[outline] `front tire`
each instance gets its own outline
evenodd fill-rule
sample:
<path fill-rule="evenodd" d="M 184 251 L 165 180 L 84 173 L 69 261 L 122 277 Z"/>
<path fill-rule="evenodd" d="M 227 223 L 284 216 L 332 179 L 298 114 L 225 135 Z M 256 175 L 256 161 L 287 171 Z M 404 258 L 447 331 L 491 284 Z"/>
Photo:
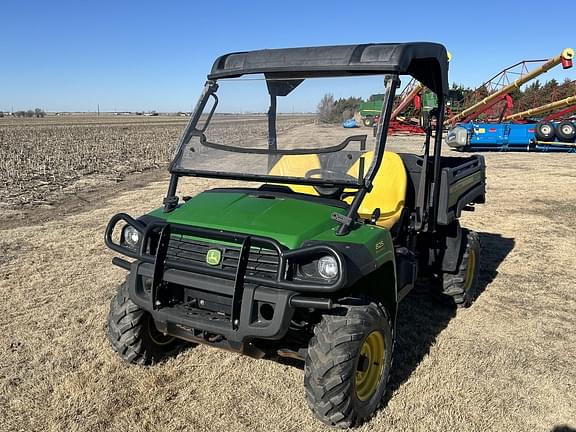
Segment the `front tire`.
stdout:
<path fill-rule="evenodd" d="M 373 126 L 374 122 L 373 117 L 365 117 L 363 120 L 363 122 L 364 126 L 369 127 Z"/>
<path fill-rule="evenodd" d="M 443 294 L 451 298 L 458 307 L 469 307 L 478 295 L 478 280 L 481 248 L 479 238 L 476 232 L 467 230 L 463 230 L 463 235 L 466 242 L 463 246 L 463 253 L 460 264 L 456 273 L 444 273 L 442 282 L 443 284 Z"/>
<path fill-rule="evenodd" d="M 108 326 L 107 337 L 113 348 L 123 360 L 129 363 L 139 365 L 151 365 L 173 353 L 184 346 L 186 342 L 164 334 L 158 331 L 150 314 L 132 301 L 129 297 L 127 284 L 123 283 L 111 301 L 108 319 Z"/>
<path fill-rule="evenodd" d="M 318 419 L 329 425 L 344 428 L 359 425 L 372 417 L 381 404 L 388 380 L 392 361 L 394 340 L 391 322 L 386 310 L 373 301 L 358 305 L 344 305 L 342 315 L 324 315 L 321 321 L 314 329 L 315 336 L 310 341 L 306 358 L 304 381 L 308 405 Z"/>

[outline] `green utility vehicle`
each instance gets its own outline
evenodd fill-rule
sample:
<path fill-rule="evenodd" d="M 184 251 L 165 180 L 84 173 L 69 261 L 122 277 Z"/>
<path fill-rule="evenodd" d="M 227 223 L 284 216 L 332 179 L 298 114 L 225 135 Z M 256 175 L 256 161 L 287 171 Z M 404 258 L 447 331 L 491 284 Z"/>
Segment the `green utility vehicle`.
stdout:
<path fill-rule="evenodd" d="M 234 53 L 217 58 L 170 166 L 171 179 L 162 207 L 137 218 L 121 213 L 113 216 L 106 229 L 106 245 L 126 258 L 115 257 L 112 263 L 129 271 L 112 302 L 108 319 L 108 337 L 114 349 L 126 361 L 141 365 L 151 364 L 189 343 L 201 343 L 261 358 L 288 357 L 304 363 L 304 384 L 310 408 L 321 421 L 340 428 L 358 425 L 371 417 L 382 403 L 392 363 L 399 302 L 412 290 L 418 277 L 424 275 L 449 300 L 466 307 L 474 300 L 480 249 L 477 235 L 459 226 L 460 213 L 485 200 L 485 166 L 482 156 L 441 157 L 444 102 L 448 90 L 446 49 L 435 43 L 402 43 L 296 48 Z M 421 155 L 385 151 L 391 109 L 401 73 L 412 75 L 438 96 L 437 120 L 429 123 Z M 321 82 L 336 90 L 366 88 L 385 93 L 377 134 L 344 136 L 350 131 L 318 125 L 294 114 L 302 106 L 314 106 L 326 91 L 320 87 Z M 183 181 L 193 177 L 207 190 L 188 197 L 192 186 Z M 229 112 L 256 112 L 264 105 L 268 115 L 233 115 Z M 367 85 L 358 87 L 348 86 L 347 80 L 359 80 Z"/>

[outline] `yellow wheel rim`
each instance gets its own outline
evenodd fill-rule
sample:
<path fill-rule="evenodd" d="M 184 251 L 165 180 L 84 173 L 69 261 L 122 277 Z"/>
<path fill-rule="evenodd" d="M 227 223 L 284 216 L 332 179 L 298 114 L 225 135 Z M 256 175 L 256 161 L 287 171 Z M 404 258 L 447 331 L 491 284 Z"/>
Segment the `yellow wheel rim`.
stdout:
<path fill-rule="evenodd" d="M 360 355 L 358 359 L 358 364 L 355 376 L 355 387 L 357 396 L 360 401 L 365 401 L 371 398 L 376 391 L 380 383 L 385 360 L 385 348 L 384 337 L 380 331 L 373 331 L 368 335 L 363 344 L 360 351 Z"/>
<path fill-rule="evenodd" d="M 159 346 L 164 346 L 169 344 L 175 340 L 175 338 L 171 336 L 163 334 L 157 329 L 153 319 L 149 316 L 147 320 L 147 324 L 146 325 L 149 337 L 151 341 L 155 344 Z"/>
<path fill-rule="evenodd" d="M 472 248 L 469 252 L 468 266 L 467 269 L 465 284 L 464 288 L 465 292 L 469 290 L 473 284 L 476 267 L 476 253 Z"/>

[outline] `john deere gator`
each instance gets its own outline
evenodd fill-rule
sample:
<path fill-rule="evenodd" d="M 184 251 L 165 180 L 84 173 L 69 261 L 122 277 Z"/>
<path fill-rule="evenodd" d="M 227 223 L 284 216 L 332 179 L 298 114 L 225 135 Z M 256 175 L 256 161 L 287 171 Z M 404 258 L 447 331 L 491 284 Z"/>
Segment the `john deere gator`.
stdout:
<path fill-rule="evenodd" d="M 419 276 L 426 276 L 431 286 L 459 306 L 469 306 L 476 294 L 480 247 L 477 234 L 459 226 L 460 213 L 485 200 L 485 165 L 482 156 L 441 157 L 444 107 L 448 89 L 446 48 L 436 43 L 375 43 L 369 44 L 263 50 L 226 54 L 216 59 L 169 168 L 171 178 L 161 207 L 137 217 L 118 212 L 109 222 L 105 235 L 106 245 L 123 257 L 115 257 L 112 262 L 128 272 L 111 303 L 107 331 L 112 347 L 124 361 L 147 366 L 185 346 L 204 344 L 260 358 L 286 357 L 303 362 L 305 396 L 315 417 L 338 428 L 358 425 L 370 418 L 382 404 L 392 362 L 399 302 L 409 294 Z M 369 83 L 371 93 L 384 94 L 376 136 L 352 135 L 335 139 L 329 128 L 307 123 L 287 114 L 320 99 L 326 88 L 336 91 L 366 88 L 345 83 Z M 436 94 L 439 109 L 432 111 L 423 142 L 414 142 L 415 153 L 397 153 L 386 150 L 390 113 L 401 75 L 411 75 Z M 187 197 L 191 179 L 200 182 L 207 189 Z M 265 104 L 266 115 L 231 115 L 226 113 L 253 112 Z"/>

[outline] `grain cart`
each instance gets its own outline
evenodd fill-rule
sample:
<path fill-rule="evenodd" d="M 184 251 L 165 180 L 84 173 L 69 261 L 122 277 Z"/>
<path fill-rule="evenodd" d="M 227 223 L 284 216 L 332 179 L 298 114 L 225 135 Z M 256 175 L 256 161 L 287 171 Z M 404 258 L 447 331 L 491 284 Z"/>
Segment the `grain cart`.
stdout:
<path fill-rule="evenodd" d="M 114 257 L 113 263 L 129 272 L 112 301 L 108 319 L 108 338 L 120 357 L 133 364 L 148 365 L 172 352 L 185 341 L 210 345 L 261 358 L 290 357 L 304 362 L 304 386 L 309 407 L 322 422 L 339 427 L 355 426 L 369 419 L 382 404 L 392 362 L 398 304 L 411 291 L 419 274 L 439 278 L 439 289 L 454 303 L 467 307 L 474 299 L 480 249 L 477 235 L 459 226 L 460 213 L 485 200 L 485 166 L 482 156 L 441 157 L 441 140 L 445 97 L 448 91 L 446 49 L 435 43 L 401 43 L 295 48 L 233 53 L 217 58 L 169 168 L 171 177 L 162 207 L 137 218 L 121 213 L 112 217 L 105 232 L 106 245 L 126 258 Z M 336 126 L 334 132 L 310 122 L 294 126 L 299 120 L 284 114 L 303 99 L 322 96 L 315 81 L 324 77 L 333 90 L 351 78 L 371 83 L 384 97 L 377 134 L 371 143 L 366 135 L 336 136 L 350 131 Z M 422 154 L 400 154 L 385 150 L 392 105 L 401 74 L 411 74 L 439 97 L 435 131 L 428 125 Z M 213 186 L 193 196 L 177 196 L 186 178 L 202 178 L 201 183 Z M 238 103 L 247 104 L 246 113 L 262 102 L 268 109 L 266 117 L 222 114 L 239 111 Z M 227 81 L 243 87 L 226 94 Z M 223 181 L 242 181 L 222 188 Z M 300 98 L 284 103 L 300 91 Z M 253 92 L 263 90 L 262 97 Z"/>
<path fill-rule="evenodd" d="M 372 95 L 368 101 L 364 101 L 360 103 L 358 110 L 360 117 L 361 115 L 362 122 L 364 126 L 369 127 L 373 126 L 375 122 L 375 118 L 381 113 L 383 100 L 379 98 L 383 95 Z"/>

